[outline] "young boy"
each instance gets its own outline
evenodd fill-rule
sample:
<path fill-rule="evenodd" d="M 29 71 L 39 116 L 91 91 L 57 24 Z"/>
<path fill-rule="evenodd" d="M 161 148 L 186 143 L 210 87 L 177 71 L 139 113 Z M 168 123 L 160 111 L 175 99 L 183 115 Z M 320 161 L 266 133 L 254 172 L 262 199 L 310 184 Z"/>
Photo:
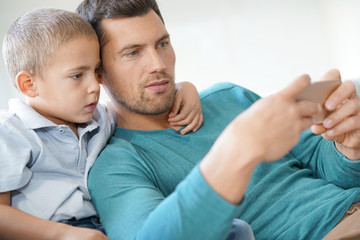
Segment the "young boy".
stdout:
<path fill-rule="evenodd" d="M 26 97 L 27 102 L 13 99 L 9 103 L 9 111 L 0 115 L 0 239 L 107 239 L 99 222 L 87 188 L 87 174 L 93 163 L 115 128 L 115 112 L 111 104 L 103 105 L 98 104 L 100 92 L 99 81 L 100 62 L 97 36 L 90 24 L 76 14 L 67 11 L 54 9 L 36 9 L 20 17 L 13 25 L 5 37 L 3 47 L 3 55 L 10 75 L 18 89 Z M 180 114 L 173 114 L 170 119 L 176 124 L 189 124 L 183 131 L 197 130 L 202 122 L 200 102 L 195 87 L 186 83 L 182 89 L 177 92 L 172 112 Z"/>

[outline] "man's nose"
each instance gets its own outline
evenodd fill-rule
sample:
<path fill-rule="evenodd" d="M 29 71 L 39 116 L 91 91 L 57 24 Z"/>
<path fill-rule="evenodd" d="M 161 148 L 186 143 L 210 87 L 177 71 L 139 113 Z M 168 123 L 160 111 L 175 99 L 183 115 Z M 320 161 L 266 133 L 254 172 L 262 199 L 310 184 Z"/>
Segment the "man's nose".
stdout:
<path fill-rule="evenodd" d="M 163 60 L 161 56 L 156 49 L 152 49 L 148 54 L 148 63 L 147 63 L 149 67 L 149 72 L 151 73 L 160 72 L 166 69 L 166 65 Z"/>

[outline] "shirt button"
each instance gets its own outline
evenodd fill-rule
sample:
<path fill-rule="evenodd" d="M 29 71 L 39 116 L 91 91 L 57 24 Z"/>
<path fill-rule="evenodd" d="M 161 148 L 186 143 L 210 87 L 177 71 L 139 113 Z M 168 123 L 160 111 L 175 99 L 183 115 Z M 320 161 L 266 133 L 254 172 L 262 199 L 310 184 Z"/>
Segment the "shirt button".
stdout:
<path fill-rule="evenodd" d="M 59 131 L 60 133 L 64 133 L 64 129 L 60 128 Z"/>

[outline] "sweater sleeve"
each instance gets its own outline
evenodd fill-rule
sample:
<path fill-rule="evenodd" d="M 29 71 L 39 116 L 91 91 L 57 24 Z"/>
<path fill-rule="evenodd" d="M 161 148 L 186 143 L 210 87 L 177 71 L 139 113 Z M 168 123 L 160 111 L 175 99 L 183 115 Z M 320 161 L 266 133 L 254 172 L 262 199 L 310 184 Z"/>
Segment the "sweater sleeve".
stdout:
<path fill-rule="evenodd" d="M 291 152 L 294 156 L 302 162 L 303 166 L 311 169 L 315 177 L 323 179 L 340 187 L 346 189 L 356 187 L 360 187 L 360 161 L 350 161 L 336 149 L 334 142 L 325 139 L 320 136 L 312 134 L 311 130 L 306 130 L 302 135 L 299 143 Z"/>
<path fill-rule="evenodd" d="M 109 152 L 108 148 L 103 152 L 95 163 L 89 175 L 89 188 L 95 205 L 108 236 L 112 239 L 215 239 L 221 239 L 227 236 L 233 220 L 239 213 L 239 208 L 222 199 L 207 183 L 202 176 L 197 165 L 184 180 L 180 182 L 173 193 L 166 197 L 161 192 L 150 179 L 151 175 L 135 153 L 128 152 L 123 148 Z"/>

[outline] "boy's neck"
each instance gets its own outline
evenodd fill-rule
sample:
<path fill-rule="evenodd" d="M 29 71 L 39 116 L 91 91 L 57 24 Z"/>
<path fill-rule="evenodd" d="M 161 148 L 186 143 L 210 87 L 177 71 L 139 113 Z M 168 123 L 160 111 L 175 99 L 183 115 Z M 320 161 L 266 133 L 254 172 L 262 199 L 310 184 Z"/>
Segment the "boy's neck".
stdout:
<path fill-rule="evenodd" d="M 69 127 L 71 129 L 78 139 L 79 139 L 78 130 L 78 125 L 77 123 L 69 122 L 65 121 L 65 120 L 53 117 L 47 115 L 43 112 L 39 110 L 36 106 L 37 105 L 32 104 L 31 101 L 28 101 L 29 104 L 34 110 L 45 118 L 57 125 L 65 125 Z"/>
<path fill-rule="evenodd" d="M 75 135 L 76 135 L 77 139 L 79 139 L 78 130 L 78 124 L 74 123 L 69 123 L 64 125 L 68 126 L 71 130 L 72 130 Z"/>

